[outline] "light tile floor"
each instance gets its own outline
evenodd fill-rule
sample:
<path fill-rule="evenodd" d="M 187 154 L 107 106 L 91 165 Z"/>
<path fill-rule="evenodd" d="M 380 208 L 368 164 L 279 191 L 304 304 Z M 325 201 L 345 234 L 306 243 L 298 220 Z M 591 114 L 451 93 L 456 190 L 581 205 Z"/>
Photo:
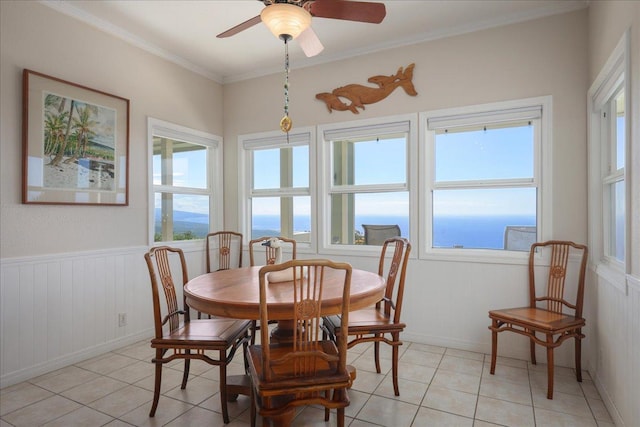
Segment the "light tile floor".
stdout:
<path fill-rule="evenodd" d="M 421 344 L 407 342 L 401 347 L 400 368 L 400 397 L 394 397 L 390 371 L 391 366 L 389 346 L 383 346 L 382 374 L 375 373 L 372 345 L 359 345 L 349 351 L 349 363 L 357 367 L 357 378 L 350 393 L 351 405 L 346 409 L 347 425 L 352 427 L 457 426 L 613 426 L 613 422 L 588 373 L 584 372 L 582 384 L 577 382 L 572 368 L 556 368 L 554 400 L 546 400 L 546 366 L 530 364 L 521 360 L 499 358 L 495 376 L 489 374 L 489 355 Z M 192 363 L 190 380 L 185 390 L 180 389 L 183 362 L 175 362 L 166 367 L 163 375 L 162 394 L 156 416 L 150 419 L 148 415 L 153 395 L 153 368 L 150 360 L 153 354 L 148 341 L 144 341 L 0 390 L 0 426 L 112 426 L 223 426 L 218 393 L 218 368 L 197 361 Z M 323 423 L 323 409 L 311 406 L 298 411 L 293 426 L 318 426 L 335 425 L 334 413 L 330 423 Z M 249 399 L 241 395 L 237 401 L 229 405 L 231 421 L 228 427 L 249 426 Z M 229 375 L 243 372 L 242 356 L 234 358 L 229 370 Z"/>

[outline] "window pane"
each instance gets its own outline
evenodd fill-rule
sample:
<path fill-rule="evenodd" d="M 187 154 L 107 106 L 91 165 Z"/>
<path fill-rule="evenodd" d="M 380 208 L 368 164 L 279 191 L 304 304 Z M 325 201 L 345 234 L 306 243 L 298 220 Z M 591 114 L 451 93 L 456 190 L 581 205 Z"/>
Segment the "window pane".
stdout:
<path fill-rule="evenodd" d="M 309 149 L 307 145 L 281 148 L 258 150 L 253 150 L 253 189 L 271 189 L 297 187 L 304 188 L 309 187 Z M 281 165 L 285 169 L 281 172 Z"/>
<path fill-rule="evenodd" d="M 610 235 L 610 244 L 611 256 L 624 263 L 625 253 L 624 241 L 625 229 L 625 190 L 624 181 L 620 181 L 612 185 L 612 217 Z"/>
<path fill-rule="evenodd" d="M 207 183 L 207 149 L 205 146 L 164 138 L 154 137 L 153 150 L 153 184 L 204 189 L 208 188 Z"/>
<path fill-rule="evenodd" d="M 209 196 L 205 195 L 197 195 L 177 194 L 156 192 L 154 195 L 155 214 L 154 215 L 154 241 L 168 241 L 181 240 L 204 239 L 209 231 Z"/>
<path fill-rule="evenodd" d="M 625 164 L 625 109 L 624 92 L 622 92 L 615 98 L 616 114 L 616 119 L 615 123 L 616 129 L 616 169 L 620 169 L 624 168 Z"/>
<path fill-rule="evenodd" d="M 354 141 L 333 141 L 333 185 L 371 185 L 380 184 L 403 183 L 407 182 L 407 147 L 406 136 L 401 135 L 383 137 L 376 139 L 369 139 Z"/>
<path fill-rule="evenodd" d="M 293 162 L 292 166 L 293 172 L 293 187 L 302 188 L 309 187 L 309 148 L 308 144 L 303 146 L 293 146 Z"/>
<path fill-rule="evenodd" d="M 433 195 L 433 248 L 507 249 L 512 250 L 528 250 L 531 244 L 536 241 L 536 190 L 532 188 L 502 188 L 494 189 L 434 190 Z"/>
<path fill-rule="evenodd" d="M 279 149 L 269 149 L 265 150 L 253 150 L 253 189 L 274 189 L 280 187 L 280 153 Z"/>
<path fill-rule="evenodd" d="M 308 196 L 304 197 L 293 197 L 293 210 L 294 214 L 293 219 L 293 231 L 295 240 L 299 242 L 310 242 L 311 226 L 311 197 Z"/>
<path fill-rule="evenodd" d="M 363 225 L 399 225 L 401 236 L 409 237 L 409 192 L 385 192 L 385 193 L 339 194 L 332 195 L 331 202 L 330 234 L 332 244 L 365 244 L 365 233 Z"/>
<path fill-rule="evenodd" d="M 438 132 L 435 139 L 435 182 L 491 179 L 503 179 L 532 178 L 534 174 L 534 127 L 529 123 L 497 127 L 481 127 L 458 131 L 453 130 Z"/>
<path fill-rule="evenodd" d="M 267 236 L 280 235 L 294 238 L 300 242 L 306 242 L 310 241 L 311 220 L 310 211 L 310 203 L 311 201 L 309 196 L 300 196 L 298 197 L 260 197 L 252 198 L 251 239 Z M 294 212 L 292 217 L 282 217 L 281 212 Z"/>

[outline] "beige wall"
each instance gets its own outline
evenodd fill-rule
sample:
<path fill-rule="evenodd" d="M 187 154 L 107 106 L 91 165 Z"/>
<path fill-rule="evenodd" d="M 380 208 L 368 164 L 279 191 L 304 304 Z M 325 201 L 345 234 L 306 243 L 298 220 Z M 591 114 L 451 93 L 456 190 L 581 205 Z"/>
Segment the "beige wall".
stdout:
<path fill-rule="evenodd" d="M 220 85 L 106 34 L 76 20 L 35 2 L 1 1 L 0 49 L 2 56 L 0 74 L 2 119 L 0 152 L 1 156 L 0 251 L 2 258 L 135 246 L 148 244 L 148 192 L 147 117 L 154 117 L 222 136 L 222 89 Z M 130 99 L 130 120 L 129 207 L 46 206 L 21 204 L 21 75 L 23 67 L 122 97 Z"/>
<path fill-rule="evenodd" d="M 586 122 L 584 102 L 588 81 L 586 10 L 576 12 L 401 48 L 309 68 L 294 69 L 290 75 L 291 118 L 298 127 L 493 102 L 548 95 L 553 95 L 553 183 L 546 188 L 553 189 L 553 237 L 587 242 L 586 203 Z M 237 134 L 276 130 L 282 114 L 282 75 L 275 75 L 227 85 L 224 89 L 225 121 L 225 217 L 227 228 L 237 228 Z M 369 76 L 395 73 L 397 67 L 416 63 L 413 81 L 419 96 L 411 97 L 399 89 L 377 104 L 368 105 L 360 114 L 336 111 L 329 113 L 324 103 L 315 99 L 315 93 L 330 91 L 336 87 L 351 83 L 367 84 Z"/>

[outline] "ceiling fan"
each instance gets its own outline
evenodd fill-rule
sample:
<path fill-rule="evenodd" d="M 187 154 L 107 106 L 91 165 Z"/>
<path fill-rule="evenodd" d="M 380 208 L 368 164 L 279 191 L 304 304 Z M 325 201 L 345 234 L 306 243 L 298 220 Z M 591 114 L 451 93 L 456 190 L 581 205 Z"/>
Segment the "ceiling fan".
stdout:
<path fill-rule="evenodd" d="M 299 36 L 298 41 L 302 49 L 307 57 L 315 56 L 322 51 L 323 47 L 317 36 L 311 27 L 311 17 L 329 18 L 369 23 L 381 23 L 387 13 L 384 3 L 346 0 L 257 0 L 263 2 L 265 6 L 260 15 L 254 17 L 231 28 L 217 35 L 218 38 L 230 37 L 263 21 L 276 37 L 283 39 L 285 43 Z"/>

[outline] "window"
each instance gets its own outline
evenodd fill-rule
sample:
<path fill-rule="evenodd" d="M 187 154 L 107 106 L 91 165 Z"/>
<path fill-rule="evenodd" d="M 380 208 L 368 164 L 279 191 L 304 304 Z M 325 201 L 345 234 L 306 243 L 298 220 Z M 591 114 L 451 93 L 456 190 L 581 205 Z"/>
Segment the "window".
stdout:
<path fill-rule="evenodd" d="M 603 201 L 605 245 L 605 255 L 623 263 L 625 258 L 625 133 L 625 103 L 624 88 L 620 87 L 602 108 L 602 129 L 604 133 L 602 137 L 603 148 L 605 152 L 602 156 L 605 160 L 605 169 L 602 179 L 603 195 Z"/>
<path fill-rule="evenodd" d="M 628 133 L 629 125 L 626 114 L 629 110 L 629 89 L 625 83 L 626 70 L 628 66 L 629 37 L 628 31 L 618 44 L 611 56 L 589 91 L 590 145 L 590 169 L 589 173 L 591 201 L 590 206 L 590 229 L 599 230 L 590 236 L 592 252 L 608 264 L 617 268 L 624 273 L 627 253 L 626 249 L 628 229 L 628 218 L 626 201 L 629 190 L 626 179 L 627 150 L 629 137 Z"/>
<path fill-rule="evenodd" d="M 209 231 L 222 227 L 222 159 L 220 138 L 215 136 L 158 120 L 149 118 L 149 142 L 152 160 L 151 164 L 152 180 L 151 220 L 152 228 L 150 232 L 152 242 L 164 242 L 184 240 L 203 239 Z"/>
<path fill-rule="evenodd" d="M 312 202 L 310 192 L 310 143 L 313 133 L 310 129 L 290 133 L 288 142 L 285 135 L 280 132 L 244 136 L 240 137 L 241 160 L 243 159 L 243 173 L 246 197 L 243 198 L 246 205 L 241 211 L 247 215 L 244 222 L 245 234 L 251 236 L 249 240 L 265 236 L 279 235 L 295 239 L 299 242 L 310 242 L 312 226 L 311 219 Z"/>
<path fill-rule="evenodd" d="M 542 119 L 549 116 L 550 98 L 537 99 L 431 112 L 423 115 L 425 129 L 424 174 L 425 186 L 424 201 L 426 240 L 426 250 L 482 249 L 516 251 L 528 251 L 531 244 L 541 237 L 542 178 L 541 173 L 542 147 L 546 144 L 543 129 L 551 126 Z"/>
<path fill-rule="evenodd" d="M 324 170 L 323 179 L 323 240 L 325 248 L 335 245 L 380 245 L 386 236 L 400 235 L 409 238 L 411 194 L 409 183 L 411 167 L 411 130 L 415 128 L 415 120 L 407 116 L 385 123 L 371 121 L 322 127 Z"/>

